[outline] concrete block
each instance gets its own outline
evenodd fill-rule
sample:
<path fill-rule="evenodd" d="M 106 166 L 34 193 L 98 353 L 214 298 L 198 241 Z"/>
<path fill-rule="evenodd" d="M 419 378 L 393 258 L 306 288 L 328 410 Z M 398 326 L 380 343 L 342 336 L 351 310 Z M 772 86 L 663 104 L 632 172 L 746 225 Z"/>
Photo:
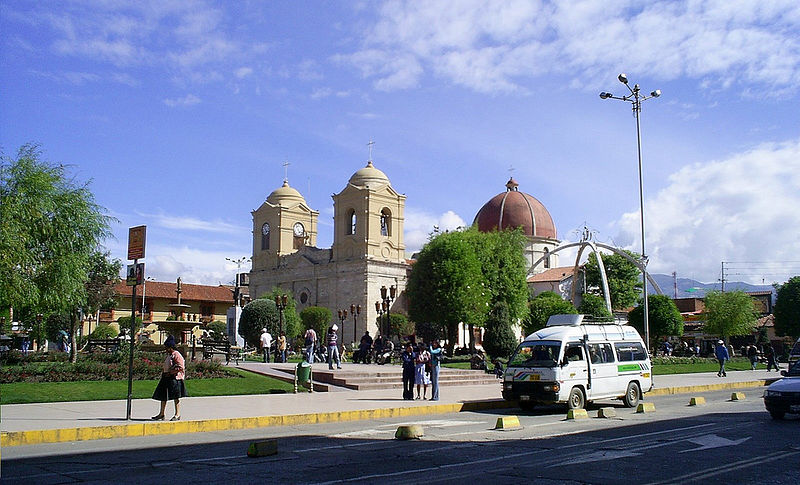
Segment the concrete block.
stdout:
<path fill-rule="evenodd" d="M 600 418 L 613 418 L 617 416 L 615 408 L 611 407 L 603 407 L 598 410 L 598 414 L 597 417 Z"/>
<path fill-rule="evenodd" d="M 248 449 L 247 454 L 250 457 L 269 456 L 277 454 L 277 440 L 273 439 L 260 441 L 251 442 Z"/>
<path fill-rule="evenodd" d="M 733 392 L 731 395 L 731 401 L 742 401 L 746 398 L 744 393 L 742 392 Z"/>
<path fill-rule="evenodd" d="M 648 413 L 655 412 L 655 407 L 654 403 L 650 402 L 640 402 L 638 405 L 636 412 L 639 413 Z"/>
<path fill-rule="evenodd" d="M 414 439 L 420 439 L 424 434 L 422 427 L 419 425 L 403 425 L 398 427 L 395 434 L 395 438 L 403 440 Z"/>
<path fill-rule="evenodd" d="M 578 419 L 588 419 L 588 412 L 584 409 L 569 409 L 566 418 L 567 420 Z"/>
<path fill-rule="evenodd" d="M 704 397 L 691 397 L 689 402 L 689 406 L 693 406 L 704 405 L 706 404 L 706 401 Z"/>
<path fill-rule="evenodd" d="M 506 416 L 502 417 L 497 417 L 496 425 L 494 429 L 498 430 L 517 429 L 521 428 L 521 425 L 517 416 Z"/>

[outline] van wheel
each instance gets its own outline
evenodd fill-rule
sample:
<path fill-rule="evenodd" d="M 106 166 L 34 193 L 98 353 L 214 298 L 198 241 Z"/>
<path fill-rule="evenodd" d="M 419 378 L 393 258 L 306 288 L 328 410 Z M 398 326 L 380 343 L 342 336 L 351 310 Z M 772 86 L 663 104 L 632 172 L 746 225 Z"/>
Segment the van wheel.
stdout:
<path fill-rule="evenodd" d="M 637 406 L 639 401 L 640 390 L 639 385 L 635 382 L 631 382 L 628 386 L 625 394 L 623 398 L 623 402 L 625 406 L 629 408 L 633 408 Z"/>
<path fill-rule="evenodd" d="M 584 407 L 585 401 L 584 395 L 581 389 L 575 386 L 571 391 L 567 401 L 568 409 L 581 409 Z"/>

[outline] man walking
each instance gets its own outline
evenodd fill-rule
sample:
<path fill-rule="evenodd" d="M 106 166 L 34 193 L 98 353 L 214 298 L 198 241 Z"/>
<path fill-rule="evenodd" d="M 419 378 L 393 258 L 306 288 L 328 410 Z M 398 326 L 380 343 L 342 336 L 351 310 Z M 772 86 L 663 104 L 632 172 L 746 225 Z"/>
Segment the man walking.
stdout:
<path fill-rule="evenodd" d="M 329 370 L 333 370 L 333 365 L 335 361 L 337 369 L 341 369 L 340 361 L 340 357 L 338 347 L 338 333 L 337 335 L 338 327 L 335 323 L 330 328 L 327 335 L 328 354 L 328 358 Z"/>
<path fill-rule="evenodd" d="M 718 373 L 718 377 L 727 377 L 725 369 L 725 361 L 729 360 L 729 353 L 722 340 L 718 340 L 717 345 L 715 349 L 715 355 L 718 360 L 720 365 L 720 369 Z"/>
<path fill-rule="evenodd" d="M 750 344 L 747 348 L 747 355 L 750 361 L 751 365 L 751 370 L 756 370 L 757 363 L 758 359 L 758 351 L 755 345 Z"/>
<path fill-rule="evenodd" d="M 769 372 L 774 365 L 775 371 L 781 371 L 777 363 L 775 351 L 771 343 L 767 343 L 765 347 L 765 356 L 767 359 L 767 372 Z"/>
<path fill-rule="evenodd" d="M 287 344 L 286 339 L 285 332 L 281 332 L 280 336 L 278 337 L 277 344 L 277 350 L 275 358 L 275 362 L 281 361 L 279 362 L 285 363 L 287 360 Z"/>
<path fill-rule="evenodd" d="M 272 341 L 272 337 L 266 328 L 262 328 L 262 333 L 260 337 L 260 342 L 261 348 L 263 355 L 263 362 L 268 364 L 270 357 L 270 349 Z"/>

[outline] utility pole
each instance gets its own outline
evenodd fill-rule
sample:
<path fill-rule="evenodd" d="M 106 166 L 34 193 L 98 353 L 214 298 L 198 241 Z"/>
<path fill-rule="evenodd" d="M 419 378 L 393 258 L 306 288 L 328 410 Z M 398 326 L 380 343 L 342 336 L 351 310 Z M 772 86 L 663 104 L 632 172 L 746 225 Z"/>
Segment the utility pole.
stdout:
<path fill-rule="evenodd" d="M 725 293 L 724 292 L 725 290 L 724 286 L 725 282 L 725 271 L 724 267 L 725 263 L 723 260 L 721 263 L 721 292 Z"/>

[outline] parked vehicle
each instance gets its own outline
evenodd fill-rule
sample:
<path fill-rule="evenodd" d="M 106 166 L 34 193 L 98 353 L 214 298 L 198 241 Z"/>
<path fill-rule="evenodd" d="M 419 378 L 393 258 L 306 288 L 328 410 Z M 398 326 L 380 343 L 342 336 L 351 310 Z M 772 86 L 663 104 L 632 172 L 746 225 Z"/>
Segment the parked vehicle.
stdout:
<path fill-rule="evenodd" d="M 789 363 L 790 368 L 795 362 L 800 361 L 800 340 L 799 338 L 792 348 L 789 353 L 788 361 Z"/>
<path fill-rule="evenodd" d="M 784 418 L 785 414 L 790 413 L 800 414 L 800 361 L 796 361 L 788 370 L 780 371 L 784 378 L 772 383 L 764 392 L 763 397 L 765 406 L 773 419 L 779 420 Z"/>
<path fill-rule="evenodd" d="M 650 391 L 653 386 L 650 360 L 643 341 L 637 331 L 631 326 L 605 322 L 587 322 L 584 315 L 552 315 L 548 321 L 546 327 L 526 337 L 509 360 L 503 378 L 503 398 L 507 400 L 517 400 L 523 410 L 530 410 L 537 404 L 565 403 L 571 409 L 582 408 L 589 402 L 601 399 L 621 399 L 627 407 L 635 407 L 644 393 Z"/>

